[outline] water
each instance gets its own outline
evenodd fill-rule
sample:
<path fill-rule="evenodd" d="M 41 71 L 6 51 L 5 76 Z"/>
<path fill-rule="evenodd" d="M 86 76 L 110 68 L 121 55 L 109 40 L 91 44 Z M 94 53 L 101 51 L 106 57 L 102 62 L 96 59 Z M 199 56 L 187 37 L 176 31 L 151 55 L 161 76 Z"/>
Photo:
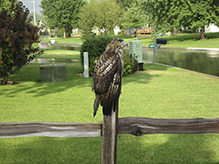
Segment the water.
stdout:
<path fill-rule="evenodd" d="M 34 60 L 30 62 L 33 63 L 48 64 L 53 64 L 60 63 L 58 64 L 63 63 L 69 63 L 78 62 L 80 61 L 76 59 L 62 58 L 56 58 L 48 59 L 40 58 L 36 58 L 38 59 L 34 59 Z"/>
<path fill-rule="evenodd" d="M 178 49 L 157 49 L 156 58 L 156 62 L 168 65 L 174 66 L 191 70 L 208 74 L 219 76 L 219 51 L 194 50 Z M 143 60 L 145 60 L 151 62 L 153 61 L 153 49 L 150 49 L 144 48 L 143 53 Z"/>
<path fill-rule="evenodd" d="M 49 49 L 62 50 L 71 50 L 80 51 L 81 45 L 77 44 L 68 44 L 62 43 L 56 44 L 58 43 L 53 44 L 49 45 L 51 44 L 48 44 L 48 42 L 40 42 L 39 44 L 39 48 L 45 49 Z"/>
<path fill-rule="evenodd" d="M 212 51 L 205 50 L 177 49 L 164 49 L 160 48 L 162 49 L 157 49 L 156 58 L 156 63 L 159 63 L 174 66 L 191 70 L 208 74 L 216 76 L 219 76 L 219 52 L 217 49 Z M 51 46 L 51 49 L 58 49 L 73 50 L 80 51 L 80 45 L 68 44 L 55 44 Z M 143 54 L 143 60 L 146 62 L 152 62 L 153 60 L 153 48 L 146 48 L 144 47 L 142 52 Z M 78 62 L 76 61 L 71 61 L 71 59 L 36 59 L 38 60 L 42 60 L 37 62 L 39 63 L 43 63 L 70 62 Z M 41 47 L 44 48 L 49 48 L 48 43 L 44 42 L 45 43 L 41 43 Z M 129 49 L 125 48 L 124 50 L 124 54 L 129 54 Z M 62 61 L 65 60 L 67 61 Z"/>

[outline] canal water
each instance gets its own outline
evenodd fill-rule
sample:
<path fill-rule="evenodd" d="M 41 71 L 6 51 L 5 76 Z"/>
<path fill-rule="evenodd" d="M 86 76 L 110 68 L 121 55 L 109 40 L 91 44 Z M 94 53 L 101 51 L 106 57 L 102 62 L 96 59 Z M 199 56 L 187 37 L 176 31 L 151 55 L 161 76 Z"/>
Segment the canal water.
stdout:
<path fill-rule="evenodd" d="M 54 58 L 48 59 L 40 58 L 36 58 L 38 59 L 34 59 L 34 60 L 30 62 L 32 63 L 47 64 L 58 64 L 56 63 L 60 64 L 61 62 L 61 64 L 66 63 L 71 63 L 78 62 L 80 61 L 76 59 L 72 59 L 58 58 Z"/>
<path fill-rule="evenodd" d="M 179 49 L 157 49 L 156 54 L 156 58 L 155 62 L 158 63 L 174 66 L 191 70 L 195 71 L 212 75 L 219 76 L 219 51 L 203 50 L 180 49 Z M 145 48 L 143 50 L 143 59 L 146 61 L 152 62 L 153 60 L 153 49 Z"/>
<path fill-rule="evenodd" d="M 156 50 L 156 63 L 159 63 L 182 68 L 195 71 L 212 75 L 217 76 L 219 76 L 219 50 L 217 49 L 209 50 L 201 49 L 192 50 L 194 49 L 167 49 L 161 48 Z M 41 48 L 61 49 L 70 50 L 80 51 L 80 45 L 59 44 L 55 44 L 50 47 L 48 47 L 48 43 L 41 43 Z M 143 47 L 142 51 L 143 57 L 144 62 L 152 62 L 153 60 L 153 48 L 147 48 Z M 129 49 L 125 48 L 127 49 L 124 49 L 124 54 L 129 54 Z M 46 62 L 59 62 L 57 61 L 43 61 Z"/>

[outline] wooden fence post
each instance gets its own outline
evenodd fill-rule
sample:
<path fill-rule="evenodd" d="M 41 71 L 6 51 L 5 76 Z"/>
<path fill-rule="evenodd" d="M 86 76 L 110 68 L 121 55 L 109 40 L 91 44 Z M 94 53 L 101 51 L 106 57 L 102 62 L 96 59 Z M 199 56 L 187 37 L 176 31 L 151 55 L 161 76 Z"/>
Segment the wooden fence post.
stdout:
<path fill-rule="evenodd" d="M 116 164 L 116 160 L 117 146 L 117 141 L 118 123 L 118 102 L 114 112 L 112 109 L 112 113 L 111 116 L 103 116 L 103 128 L 102 149 L 102 164 Z"/>

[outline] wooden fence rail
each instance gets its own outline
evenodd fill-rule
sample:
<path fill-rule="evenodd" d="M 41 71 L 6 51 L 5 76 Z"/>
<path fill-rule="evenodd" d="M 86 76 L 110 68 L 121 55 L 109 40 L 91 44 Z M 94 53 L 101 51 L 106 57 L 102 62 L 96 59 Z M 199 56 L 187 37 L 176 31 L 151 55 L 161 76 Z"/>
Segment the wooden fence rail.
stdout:
<path fill-rule="evenodd" d="M 209 133 L 219 133 L 219 118 L 211 119 L 205 119 L 201 118 L 193 119 L 157 119 L 137 117 L 128 117 L 124 118 L 118 118 L 118 134 L 130 134 L 134 135 L 139 136 L 147 134 L 186 134 Z M 23 137 L 39 136 L 56 137 L 97 137 L 102 136 L 102 124 L 88 123 L 69 123 L 47 122 L 22 122 L 18 123 L 0 123 L 0 138 Z"/>

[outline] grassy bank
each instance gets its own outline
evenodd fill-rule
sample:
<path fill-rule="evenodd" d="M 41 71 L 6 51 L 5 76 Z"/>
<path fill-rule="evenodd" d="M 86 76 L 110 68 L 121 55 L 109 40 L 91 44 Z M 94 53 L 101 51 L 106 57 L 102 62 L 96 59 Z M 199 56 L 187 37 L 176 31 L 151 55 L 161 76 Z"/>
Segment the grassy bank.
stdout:
<path fill-rule="evenodd" d="M 66 63 L 68 81 L 49 83 L 43 83 L 39 82 L 39 64 L 35 63 L 25 67 L 17 74 L 10 76 L 9 79 L 18 83 L 17 85 L 0 86 L 0 98 L 1 102 L 0 117 L 0 122 L 30 122 L 34 121 L 63 122 L 85 122 L 98 123 L 102 122 L 102 113 L 100 108 L 95 118 L 92 117 L 93 109 L 94 94 L 91 90 L 92 82 L 92 78 L 84 78 L 77 75 L 83 71 L 80 64 L 78 52 L 70 51 L 63 51 L 47 50 L 40 58 L 59 58 L 62 54 L 62 58 L 73 59 L 72 63 Z M 145 71 L 123 77 L 119 111 L 119 117 L 130 117 L 175 118 L 214 118 L 219 116 L 218 101 L 219 79 L 196 73 L 175 68 L 156 65 L 144 64 Z M 218 134 L 175 135 L 148 135 L 141 137 L 137 137 L 129 135 L 119 135 L 118 142 L 117 164 L 121 164 L 128 163 L 132 164 L 155 163 L 175 163 L 179 164 L 198 163 L 219 163 L 219 139 Z M 102 142 L 101 137 L 97 138 L 57 138 L 35 137 L 20 138 L 0 139 L 0 163 L 4 164 L 33 163 L 67 163 L 93 164 L 100 163 Z"/>
<path fill-rule="evenodd" d="M 167 39 L 167 45 L 164 47 L 177 47 L 184 48 L 189 47 L 208 48 L 219 48 L 219 33 L 206 33 L 206 37 L 207 39 L 202 40 L 198 40 L 200 36 L 200 34 L 183 34 L 172 36 L 160 37 L 158 38 Z M 82 43 L 82 42 L 79 36 L 75 36 L 77 37 L 67 38 L 68 39 L 57 38 L 56 41 L 58 43 L 75 43 L 77 44 Z M 143 46 L 149 46 L 149 44 L 153 44 L 154 42 L 154 38 L 147 38 L 143 35 L 138 37 L 140 41 L 141 39 Z M 131 36 L 127 36 L 119 35 L 121 36 L 116 36 L 123 39 L 128 43 L 128 42 L 136 39 L 133 35 Z M 51 39 L 44 39 L 44 41 L 48 41 Z"/>

